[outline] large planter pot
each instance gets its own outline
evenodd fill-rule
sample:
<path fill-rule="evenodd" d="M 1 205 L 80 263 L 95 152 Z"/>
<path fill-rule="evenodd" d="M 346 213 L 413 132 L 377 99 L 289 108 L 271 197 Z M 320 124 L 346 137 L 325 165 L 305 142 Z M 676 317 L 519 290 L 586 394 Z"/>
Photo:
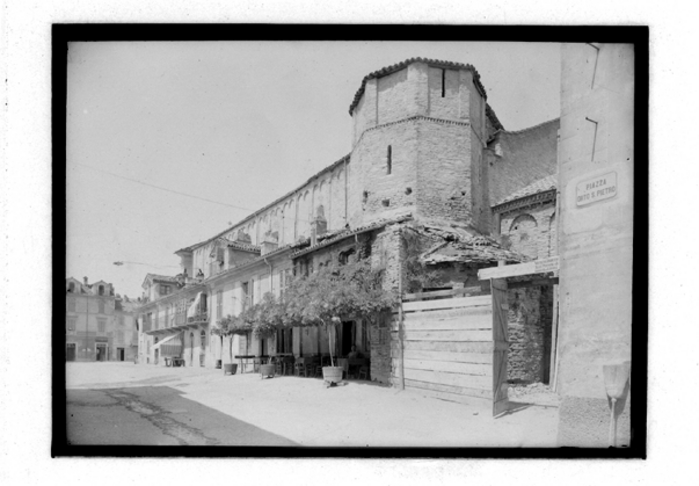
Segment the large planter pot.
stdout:
<path fill-rule="evenodd" d="M 230 364 L 224 364 L 223 367 L 224 371 L 224 375 L 229 373 L 232 375 L 236 374 L 237 370 L 237 364 L 232 363 Z"/>
<path fill-rule="evenodd" d="M 326 366 L 322 368 L 323 378 L 324 382 L 333 383 L 337 384 L 341 382 L 343 377 L 343 368 L 338 366 Z"/>
<path fill-rule="evenodd" d="M 273 364 L 261 364 L 260 366 L 260 370 L 261 378 L 270 377 L 274 377 L 275 375 L 275 365 Z"/>

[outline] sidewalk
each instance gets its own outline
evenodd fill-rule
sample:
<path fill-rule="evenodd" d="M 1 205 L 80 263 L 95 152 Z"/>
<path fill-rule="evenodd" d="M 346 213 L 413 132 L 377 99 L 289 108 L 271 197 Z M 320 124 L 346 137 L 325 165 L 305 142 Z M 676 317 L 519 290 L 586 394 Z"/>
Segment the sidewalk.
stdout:
<path fill-rule="evenodd" d="M 287 376 L 261 380 L 259 374 L 223 375 L 223 371 L 209 368 L 169 368 L 129 363 L 70 363 L 67 368 L 67 388 L 104 388 L 165 385 L 179 390 L 187 398 L 306 446 L 329 446 L 374 447 L 389 446 L 422 447 L 556 447 L 558 411 L 556 407 L 533 406 L 493 420 L 491 410 L 424 397 L 412 390 L 401 391 L 364 381 L 350 381 L 344 386 L 326 388 L 321 379 L 291 377 Z"/>

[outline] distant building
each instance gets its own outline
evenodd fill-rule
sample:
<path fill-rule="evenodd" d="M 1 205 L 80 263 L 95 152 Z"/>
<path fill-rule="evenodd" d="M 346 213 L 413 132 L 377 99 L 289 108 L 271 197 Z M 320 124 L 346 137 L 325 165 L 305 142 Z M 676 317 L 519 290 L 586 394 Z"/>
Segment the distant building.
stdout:
<path fill-rule="evenodd" d="M 90 284 L 86 276 L 82 282 L 71 277 L 66 279 L 66 361 L 133 361 L 137 354 L 138 338 L 134 311 L 135 303 L 127 298 L 115 294 L 112 284 L 102 281 Z"/>

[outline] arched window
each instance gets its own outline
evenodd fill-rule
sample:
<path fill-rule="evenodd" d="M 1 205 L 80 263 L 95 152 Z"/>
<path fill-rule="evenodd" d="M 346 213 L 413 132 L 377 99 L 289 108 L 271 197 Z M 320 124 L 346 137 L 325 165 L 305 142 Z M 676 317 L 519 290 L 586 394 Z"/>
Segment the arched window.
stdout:
<path fill-rule="evenodd" d="M 206 344 L 206 331 L 204 330 L 202 330 L 200 334 L 200 346 L 202 351 L 204 351 Z"/>
<path fill-rule="evenodd" d="M 339 254 L 339 262 L 342 266 L 343 265 L 347 264 L 350 260 L 351 256 L 355 254 L 355 250 L 354 249 L 350 249 Z"/>
<path fill-rule="evenodd" d="M 511 249 L 515 251 L 531 257 L 538 257 L 536 231 L 537 233 L 537 223 L 534 217 L 529 214 L 521 214 L 514 219 L 510 226 L 508 235 L 512 244 Z"/>
<path fill-rule="evenodd" d="M 100 295 L 104 295 L 104 286 L 102 285 L 100 285 L 98 289 L 99 296 Z"/>

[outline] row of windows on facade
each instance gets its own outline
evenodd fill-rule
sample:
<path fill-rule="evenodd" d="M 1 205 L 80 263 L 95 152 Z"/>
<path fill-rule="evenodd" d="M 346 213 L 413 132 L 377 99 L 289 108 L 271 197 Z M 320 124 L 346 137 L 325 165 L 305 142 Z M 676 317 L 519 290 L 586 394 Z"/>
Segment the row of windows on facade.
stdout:
<path fill-rule="evenodd" d="M 106 295 L 106 290 L 104 286 L 99 284 L 98 289 L 98 295 L 102 296 Z M 75 284 L 74 282 L 70 282 L 67 291 L 69 293 L 75 293 Z"/>
<path fill-rule="evenodd" d="M 70 317 L 66 319 L 66 330 L 72 332 L 77 330 L 77 318 L 72 318 Z M 106 333 L 107 323 L 107 319 L 99 318 L 97 320 L 97 333 Z M 124 326 L 123 317 L 117 322 L 120 327 Z M 115 332 L 123 334 L 124 330 L 118 330 Z"/>
<path fill-rule="evenodd" d="M 184 324 L 186 320 L 186 313 L 190 302 L 185 298 L 164 308 L 164 322 L 166 327 Z M 307 276 L 313 273 L 313 266 L 306 261 L 301 261 L 295 269 L 287 269 L 280 271 L 280 296 L 283 296 L 293 275 L 298 274 Z M 241 312 L 256 303 L 255 296 L 255 278 L 241 283 L 242 301 Z M 223 319 L 223 290 L 218 290 L 216 294 L 216 319 Z M 338 259 L 340 264 L 345 265 L 355 253 L 355 249 L 350 249 L 339 254 Z M 160 312 L 146 314 L 147 323 L 153 322 L 154 329 L 158 329 L 160 325 Z M 207 314 L 206 295 L 203 294 L 202 303 L 198 311 L 203 315 Z M 332 264 L 330 258 L 318 264 L 319 268 Z M 163 287 L 168 288 L 165 292 L 170 293 L 170 287 L 161 285 L 161 295 L 166 295 L 163 291 Z M 275 291 L 272 280 L 271 292 Z M 173 313 L 170 308 L 174 308 Z"/>
<path fill-rule="evenodd" d="M 76 299 L 71 298 L 67 300 L 67 310 L 70 312 L 77 312 L 76 309 Z M 105 313 L 106 306 L 105 301 L 99 300 L 97 301 L 98 307 L 98 313 L 101 314 L 105 314 L 106 312 Z M 110 308 L 111 310 L 111 305 Z"/>
<path fill-rule="evenodd" d="M 200 334 L 200 347 L 202 352 L 205 350 L 207 338 L 206 331 L 201 329 Z M 194 346 L 193 345 L 194 341 L 194 333 L 190 331 L 190 345 Z M 158 344 L 160 338 L 156 336 L 153 340 L 153 345 Z M 147 353 L 150 353 L 151 344 L 150 341 L 147 341 Z"/>

